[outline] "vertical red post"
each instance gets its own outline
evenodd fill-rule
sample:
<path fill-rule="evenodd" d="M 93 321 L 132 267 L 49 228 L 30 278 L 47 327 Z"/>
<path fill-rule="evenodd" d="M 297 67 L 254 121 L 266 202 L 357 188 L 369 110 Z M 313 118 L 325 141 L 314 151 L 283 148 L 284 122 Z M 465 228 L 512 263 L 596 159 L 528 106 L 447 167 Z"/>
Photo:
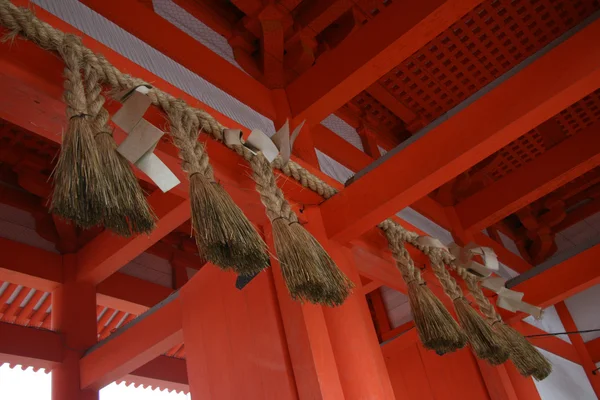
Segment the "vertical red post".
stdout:
<path fill-rule="evenodd" d="M 381 155 L 379 148 L 377 144 L 376 136 L 376 132 L 372 129 L 363 125 L 361 125 L 357 130 L 363 146 L 365 153 L 374 159 L 378 159 Z"/>
<path fill-rule="evenodd" d="M 233 273 L 222 271 L 208 263 L 179 291 L 182 308 L 182 321 L 188 378 L 192 399 L 263 399 L 296 400 L 297 395 L 270 272 L 262 272 L 240 291 L 235 287 L 236 277 Z"/>
<path fill-rule="evenodd" d="M 507 371 L 505 365 L 492 366 L 483 360 L 477 359 L 477 364 L 491 400 L 518 400 L 519 398 Z M 472 232 L 466 231 L 461 224 L 454 207 L 445 207 L 445 213 L 451 225 L 453 238 L 457 244 L 463 247 L 474 240 Z"/>
<path fill-rule="evenodd" d="M 339 267 L 358 287 L 346 300 L 344 304 L 336 308 L 322 307 L 331 343 L 337 364 L 345 399 L 363 399 L 367 398 L 388 399 L 394 399 L 393 390 L 374 327 L 369 315 L 367 302 L 360 288 L 360 279 L 351 250 L 337 243 L 327 240 L 319 208 L 311 208 L 304 213 L 308 221 L 306 227 L 324 247 Z"/>
<path fill-rule="evenodd" d="M 584 341 L 579 333 L 576 333 L 568 335 L 580 358 L 581 365 L 582 365 L 593 389 L 597 397 L 600 398 L 600 375 L 594 375 L 592 371 L 596 370 L 596 367 L 586 346 Z M 579 331 L 565 303 L 561 301 L 555 305 L 556 310 L 563 325 L 566 331 L 571 332 Z"/>
<path fill-rule="evenodd" d="M 373 309 L 375 320 L 377 327 L 376 331 L 379 335 L 380 341 L 384 341 L 382 340 L 383 335 L 391 330 L 391 325 L 387 311 L 381 292 L 381 287 L 367 294 L 370 298 Z"/>
<path fill-rule="evenodd" d="M 518 371 L 512 362 L 508 362 L 504 364 L 510 380 L 517 396 L 518 400 L 541 400 L 541 398 L 534 383 L 533 378 L 529 377 L 523 377 Z"/>
<path fill-rule="evenodd" d="M 322 307 L 311 304 L 302 304 L 291 299 L 282 275 L 278 260 L 272 257 L 271 264 L 278 303 L 295 380 L 299 399 L 322 400 L 344 399 L 344 395 L 338 372 L 338 368 L 329 337 Z M 265 229 L 266 237 L 271 253 L 275 254 L 271 227 Z"/>
<path fill-rule="evenodd" d="M 97 339 L 96 308 L 96 294 L 94 284 L 75 281 L 77 263 L 75 254 L 67 254 L 63 256 L 64 283 L 52 293 L 52 329 L 60 332 L 64 339 L 64 361 L 52 371 L 52 400 L 98 400 L 98 390 L 80 390 L 80 374 L 79 361 L 85 351 L 96 343 Z"/>

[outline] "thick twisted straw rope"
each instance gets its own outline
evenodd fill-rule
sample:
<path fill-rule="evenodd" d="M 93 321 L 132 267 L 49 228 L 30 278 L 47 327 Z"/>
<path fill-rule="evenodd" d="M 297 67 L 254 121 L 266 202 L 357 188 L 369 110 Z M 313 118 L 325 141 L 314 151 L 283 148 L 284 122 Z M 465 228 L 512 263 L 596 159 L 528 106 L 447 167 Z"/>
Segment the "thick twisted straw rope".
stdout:
<path fill-rule="evenodd" d="M 58 52 L 67 35 L 35 17 L 29 9 L 16 7 L 7 0 L 0 0 L 0 23 L 9 29 L 11 36 L 21 35 L 34 42 L 46 50 Z M 223 131 L 225 127 L 205 111 L 191 107 L 181 100 L 175 98 L 169 94 L 153 87 L 148 94 L 154 105 L 160 108 L 168 114 L 179 113 L 184 114 L 188 124 L 198 125 L 201 130 L 219 141 L 223 141 Z M 94 70 L 102 82 L 106 83 L 116 91 L 128 89 L 146 83 L 141 80 L 123 73 L 107 61 L 103 56 L 96 54 L 79 43 L 74 46 L 81 55 L 81 62 L 87 70 Z M 208 177 L 212 175 L 212 171 L 202 145 L 197 143 L 197 134 L 186 135 L 182 132 L 191 132 L 186 129 L 175 129 L 174 136 L 175 144 L 181 149 L 180 156 L 183 160 L 186 172 L 190 173 L 199 172 Z M 272 164 L 276 168 L 280 169 L 284 174 L 298 181 L 301 185 L 314 191 L 325 198 L 331 198 L 337 191 L 293 161 L 284 164 L 279 156 Z M 252 152 L 240 153 L 247 161 L 251 162 L 255 156 Z"/>
<path fill-rule="evenodd" d="M 9 30 L 11 36 L 21 35 L 47 50 L 58 53 L 67 35 L 35 17 L 30 10 L 14 6 L 9 0 L 0 0 L 0 23 Z M 201 130 L 219 141 L 223 141 L 223 131 L 225 127 L 204 110 L 194 108 L 166 93 L 152 86 L 148 94 L 153 104 L 167 113 L 185 113 L 188 123 L 199 126 Z M 146 82 L 123 73 L 102 56 L 95 53 L 80 43 L 74 43 L 73 48 L 80 54 L 81 62 L 86 70 L 93 70 L 101 81 L 118 90 L 130 89 Z M 187 129 L 175 129 L 174 141 L 180 148 L 185 170 L 189 173 L 200 172 L 208 176 L 213 174 L 202 146 L 193 135 L 177 134 Z M 282 171 L 285 175 L 294 179 L 303 186 L 312 190 L 326 199 L 336 194 L 338 191 L 293 161 L 284 164 L 279 156 L 273 161 L 272 166 Z M 392 229 L 397 230 L 398 239 L 412 244 L 418 247 L 416 241 L 418 234 L 406 230 L 391 219 L 388 219 L 377 226 L 386 232 Z M 278 192 L 261 193 L 261 198 L 271 216 L 277 211 L 277 205 L 281 202 Z M 475 296 L 478 304 L 488 318 L 492 317 L 492 305 L 482 293 L 483 298 Z M 256 155 L 249 151 L 234 150 L 252 164 Z M 410 276 L 422 280 L 420 270 L 413 268 L 407 271 Z M 70 111 L 72 115 L 86 112 L 85 106 L 78 110 Z M 403 259 L 405 249 L 396 254 Z M 271 179 L 265 175 L 264 179 Z"/>

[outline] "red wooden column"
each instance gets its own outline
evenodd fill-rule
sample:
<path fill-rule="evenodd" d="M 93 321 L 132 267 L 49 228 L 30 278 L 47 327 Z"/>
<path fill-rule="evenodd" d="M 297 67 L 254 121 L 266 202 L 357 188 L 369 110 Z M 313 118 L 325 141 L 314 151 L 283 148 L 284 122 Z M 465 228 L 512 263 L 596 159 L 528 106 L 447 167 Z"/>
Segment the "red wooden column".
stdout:
<path fill-rule="evenodd" d="M 75 254 L 65 254 L 63 258 L 64 283 L 52 293 L 52 329 L 60 332 L 64 339 L 64 358 L 61 364 L 52 370 L 52 400 L 98 400 L 98 390 L 80 390 L 80 374 L 79 361 L 85 351 L 96 343 L 97 339 L 96 308 L 96 294 L 94 284 L 75 281 L 77 263 Z"/>
<path fill-rule="evenodd" d="M 371 128 L 364 125 L 361 125 L 357 130 L 363 146 L 365 153 L 374 159 L 378 159 L 381 155 L 377 143 L 376 136 L 376 132 Z"/>
<path fill-rule="evenodd" d="M 507 371 L 505 364 L 497 366 L 492 366 L 484 360 L 477 359 L 477 364 L 491 400 L 520 400 Z M 452 233 L 453 238 L 458 245 L 464 246 L 474 241 L 473 232 L 466 231 L 460 223 L 454 207 L 445 207 L 444 211 L 451 225 Z"/>
<path fill-rule="evenodd" d="M 319 209 L 315 207 L 304 212 L 308 222 L 305 226 L 326 249 L 339 267 L 357 286 L 353 294 L 341 306 L 333 308 L 323 306 L 323 311 L 331 343 L 337 364 L 345 399 L 394 399 L 393 390 L 377 337 L 374 326 L 369 317 L 368 305 L 360 287 L 360 279 L 351 250 L 337 243 L 327 240 Z"/>
<path fill-rule="evenodd" d="M 580 334 L 578 333 L 568 335 L 580 358 L 580 362 L 583 367 L 593 389 L 597 397 L 600 398 L 600 375 L 594 375 L 593 372 L 596 368 L 591 356 Z M 565 303 L 562 301 L 554 305 L 563 325 L 566 331 L 571 332 L 579 331 Z"/>
<path fill-rule="evenodd" d="M 518 400 L 541 400 L 541 398 L 534 383 L 533 378 L 529 377 L 523 377 L 512 363 L 513 362 L 508 362 L 504 364 L 510 380 L 517 396 Z"/>
<path fill-rule="evenodd" d="M 269 271 L 262 272 L 240 291 L 235 286 L 236 274 L 225 272 L 208 263 L 179 291 L 182 310 L 182 323 L 189 385 L 193 399 L 217 399 L 221 400 L 254 399 L 292 400 L 297 399 L 297 395 L 271 274 Z"/>
<path fill-rule="evenodd" d="M 299 399 L 304 400 L 321 400 L 345 399 L 331 343 L 328 334 L 324 314 L 322 307 L 308 303 L 302 304 L 291 299 L 283 278 L 278 261 L 273 256 L 271 260 L 272 274 L 275 287 L 286 339 Z M 272 254 L 275 254 L 271 228 L 270 225 L 265 233 L 267 243 Z"/>

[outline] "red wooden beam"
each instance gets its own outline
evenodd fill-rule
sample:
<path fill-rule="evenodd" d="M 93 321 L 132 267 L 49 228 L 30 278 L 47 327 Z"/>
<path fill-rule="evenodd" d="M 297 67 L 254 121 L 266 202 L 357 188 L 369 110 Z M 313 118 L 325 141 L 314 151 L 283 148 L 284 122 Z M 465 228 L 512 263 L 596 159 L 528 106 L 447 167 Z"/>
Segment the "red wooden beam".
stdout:
<path fill-rule="evenodd" d="M 219 14 L 216 10 L 212 9 L 210 5 L 203 1 L 185 0 L 173 0 L 174 3 L 178 5 L 197 19 L 201 21 L 214 31 L 228 39 L 232 36 L 232 24 L 230 20 Z"/>
<path fill-rule="evenodd" d="M 586 346 L 590 355 L 591 355 L 593 362 L 596 363 L 600 362 L 600 338 L 596 338 L 586 343 Z"/>
<path fill-rule="evenodd" d="M 149 197 L 149 203 L 159 218 L 158 225 L 150 235 L 141 235 L 131 238 L 116 237 L 112 232 L 106 230 L 79 251 L 77 255 L 79 266 L 77 280 L 87 281 L 97 284 L 107 278 L 136 257 L 141 254 L 163 237 L 189 219 L 190 213 L 190 206 L 189 201 L 184 201 L 180 198 L 171 194 L 158 191 Z"/>
<path fill-rule="evenodd" d="M 51 252 L 13 241 L 8 239 L 0 238 L 0 252 L 6 255 L 0 262 L 0 281 L 8 281 L 15 285 L 19 285 L 45 292 L 51 292 L 62 283 L 62 256 Z M 171 289 L 137 278 L 120 273 L 115 273 L 97 286 L 97 301 L 100 305 L 138 315 L 160 302 L 172 293 Z M 29 315 L 19 315 L 18 319 L 29 318 Z"/>
<path fill-rule="evenodd" d="M 600 49 L 596 44 L 600 31 L 600 21 L 596 20 L 553 47 L 533 56 L 537 58 L 521 64 L 520 70 L 502 78 L 490 86 L 485 93 L 469 99 L 462 105 L 407 145 L 386 155 L 378 165 L 321 206 L 329 237 L 342 241 L 347 241 L 361 234 L 394 213 L 415 202 L 454 177 L 597 88 L 600 84 Z M 529 94 L 518 102 L 513 100 L 524 92 Z"/>
<path fill-rule="evenodd" d="M 531 162 L 527 163 L 517 170 L 462 201 L 456 207 L 456 211 L 464 229 L 471 231 L 479 231 L 499 221 L 575 178 L 600 165 L 600 123 L 595 123 L 576 135 L 568 138 L 558 145 L 553 147 Z"/>
<path fill-rule="evenodd" d="M 423 123 L 421 122 L 419 117 L 411 110 L 401 102 L 392 94 L 379 82 L 377 82 L 365 89 L 365 91 L 402 120 L 406 124 L 409 131 L 414 132 L 418 129 L 422 128 Z"/>
<path fill-rule="evenodd" d="M 53 253 L 4 238 L 0 238 L 0 251 L 3 255 L 0 259 L 0 280 L 1 280 L 48 292 L 51 292 L 62 283 L 62 258 L 60 254 Z"/>
<path fill-rule="evenodd" d="M 525 293 L 524 301 L 544 308 L 560 302 L 580 292 L 600 283 L 600 268 L 597 268 L 598 259 L 600 258 L 600 245 L 597 245 L 568 259 L 515 286 L 510 289 Z M 513 322 L 521 319 L 525 316 L 521 313 L 517 313 L 509 320 Z"/>
<path fill-rule="evenodd" d="M 141 367 L 183 340 L 181 321 L 181 308 L 178 298 L 172 298 L 144 316 L 138 317 L 135 322 L 125 326 L 119 335 L 112 335 L 86 353 L 80 361 L 81 387 L 85 389 L 99 389 Z"/>
<path fill-rule="evenodd" d="M 582 365 L 596 396 L 600 398 L 600 376 L 593 373 L 594 370 L 596 370 L 596 366 L 591 357 L 580 334 L 578 333 L 574 333 L 568 335 L 579 356 Z M 561 301 L 554 306 L 566 331 L 576 332 L 578 329 L 565 303 Z"/>
<path fill-rule="evenodd" d="M 158 357 L 121 378 L 124 381 L 151 387 L 179 391 L 189 392 L 189 388 L 186 363 L 184 359 L 162 356 Z"/>
<path fill-rule="evenodd" d="M 144 2 L 137 0 L 130 0 L 117 3 L 100 0 L 81 0 L 82 3 L 167 56 L 268 118 L 274 119 L 275 114 L 269 90 L 259 82 L 221 57 L 205 46 L 157 14 Z"/>
<path fill-rule="evenodd" d="M 306 119 L 310 125 L 315 125 L 332 113 L 435 37 L 478 4 L 479 0 L 426 0 L 416 3 L 392 2 L 372 21 L 343 41 L 333 50 L 322 55 L 315 65 L 288 86 L 287 90 L 293 115 L 299 121 Z"/>
<path fill-rule="evenodd" d="M 49 370 L 61 362 L 63 358 L 63 347 L 60 335 L 54 332 L 36 329 L 8 323 L 0 323 L 0 363 L 20 364 L 24 366 L 32 366 Z"/>

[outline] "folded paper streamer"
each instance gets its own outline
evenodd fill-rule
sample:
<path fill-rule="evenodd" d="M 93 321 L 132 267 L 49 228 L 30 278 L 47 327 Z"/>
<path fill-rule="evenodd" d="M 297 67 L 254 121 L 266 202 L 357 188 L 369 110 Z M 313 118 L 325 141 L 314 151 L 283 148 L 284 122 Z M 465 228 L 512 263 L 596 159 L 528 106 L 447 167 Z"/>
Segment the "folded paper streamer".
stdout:
<path fill-rule="evenodd" d="M 497 257 L 493 249 L 486 247 L 477 246 L 476 244 L 471 243 L 464 247 L 460 247 L 455 242 L 449 245 L 449 250 L 461 266 L 483 277 L 488 277 L 499 271 L 499 265 Z M 474 260 L 474 256 L 479 256 L 483 259 L 484 265 Z"/>
<path fill-rule="evenodd" d="M 456 264 L 473 272 L 482 277 L 482 286 L 496 293 L 498 297 L 496 305 L 509 311 L 514 312 L 521 311 L 531 315 L 538 319 L 542 317 L 542 309 L 522 301 L 524 293 L 513 291 L 505 287 L 506 279 L 492 275 L 499 271 L 499 263 L 494 250 L 488 247 L 482 247 L 472 243 L 462 248 L 455 243 L 452 243 L 449 250 L 456 259 Z M 472 258 L 479 255 L 483 261 L 483 265 Z"/>
<path fill-rule="evenodd" d="M 299 134 L 305 122 L 305 120 L 297 126 L 290 136 L 289 123 L 287 119 L 285 123 L 271 138 L 260 130 L 256 129 L 252 130 L 249 135 L 245 136 L 241 130 L 237 129 L 224 129 L 224 138 L 225 144 L 229 146 L 236 145 L 243 145 L 254 152 L 261 151 L 270 163 L 280 154 L 284 165 L 288 162 L 291 156 L 291 151 L 295 140 Z"/>
<path fill-rule="evenodd" d="M 497 293 L 498 297 L 496 305 L 509 311 L 514 312 L 520 311 L 533 316 L 537 319 L 541 318 L 543 313 L 542 309 L 522 301 L 524 293 L 511 290 L 505 287 L 506 279 L 499 277 L 488 277 L 482 281 L 482 286 L 483 286 Z"/>
<path fill-rule="evenodd" d="M 154 126 L 143 118 L 146 111 L 152 103 L 147 95 L 149 87 L 145 85 L 141 85 L 118 96 L 123 105 L 112 118 L 112 122 L 128 134 L 127 138 L 118 146 L 117 151 L 129 161 L 145 173 L 165 193 L 180 183 L 179 179 L 173 173 L 153 152 L 164 132 Z"/>
<path fill-rule="evenodd" d="M 492 248 L 478 246 L 472 242 L 463 248 L 455 243 L 450 244 L 449 248 L 442 244 L 438 239 L 426 236 L 422 236 L 417 239 L 422 245 L 440 248 L 449 251 L 456 259 L 455 263 L 457 267 L 462 267 L 483 277 L 481 285 L 494 292 L 498 295 L 497 306 L 512 312 L 522 311 L 533 316 L 538 319 L 542 317 L 542 309 L 522 301 L 524 293 L 513 291 L 505 287 L 506 279 L 492 275 L 499 270 L 499 263 L 496 255 Z M 479 263 L 472 258 L 479 255 L 483 260 L 484 264 Z"/>

